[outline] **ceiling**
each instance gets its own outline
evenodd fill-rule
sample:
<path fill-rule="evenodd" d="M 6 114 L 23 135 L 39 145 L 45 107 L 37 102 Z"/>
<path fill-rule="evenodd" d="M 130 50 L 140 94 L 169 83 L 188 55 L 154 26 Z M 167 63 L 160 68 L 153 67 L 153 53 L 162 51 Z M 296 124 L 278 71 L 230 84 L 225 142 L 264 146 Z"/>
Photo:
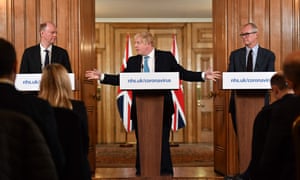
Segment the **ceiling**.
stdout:
<path fill-rule="evenodd" d="M 212 19 L 212 0 L 95 0 L 96 12 L 96 21 L 111 19 L 174 19 L 172 20 L 180 19 L 186 19 L 184 20 L 193 19 Z"/>

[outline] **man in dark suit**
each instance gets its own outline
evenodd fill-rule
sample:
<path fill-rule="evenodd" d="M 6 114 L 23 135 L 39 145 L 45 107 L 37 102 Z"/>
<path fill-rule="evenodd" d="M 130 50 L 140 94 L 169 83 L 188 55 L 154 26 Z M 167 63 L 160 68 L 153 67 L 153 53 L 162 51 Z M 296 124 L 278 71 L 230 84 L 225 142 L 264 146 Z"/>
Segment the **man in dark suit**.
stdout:
<path fill-rule="evenodd" d="M 242 26 L 240 36 L 243 42 L 244 47 L 235 50 L 231 52 L 229 59 L 228 72 L 275 72 L 275 56 L 273 52 L 260 46 L 258 42 L 258 34 L 259 34 L 257 26 L 253 23 L 248 23 Z M 236 113 L 236 104 L 235 98 L 236 94 L 240 93 L 249 94 L 249 92 L 241 90 L 232 90 L 230 98 L 229 111 L 231 115 L 233 127 L 237 136 L 239 136 L 238 131 Z M 268 90 L 256 90 L 255 93 L 260 94 L 265 94 L 265 98 L 264 103 L 265 105 L 269 104 L 269 94 Z M 240 171 L 244 171 L 246 167 L 242 166 Z M 247 144 L 250 150 L 251 144 Z M 240 119 L 239 122 L 243 122 Z M 247 175 L 247 172 L 243 173 Z M 251 142 L 250 140 L 246 142 Z"/>
<path fill-rule="evenodd" d="M 147 55 L 149 60 L 148 64 L 148 68 L 149 72 L 179 72 L 180 76 L 180 79 L 188 81 L 196 81 L 215 80 L 221 77 L 219 71 L 213 71 L 209 70 L 205 72 L 195 72 L 186 70 L 182 66 L 178 64 L 173 55 L 169 52 L 158 50 L 154 48 L 154 44 L 153 37 L 149 32 L 143 32 L 135 35 L 135 48 L 138 55 L 129 58 L 124 72 L 141 72 L 146 65 L 143 61 Z M 161 175 L 173 175 L 173 169 L 170 152 L 169 141 L 169 137 L 171 125 L 171 117 L 174 112 L 174 109 L 172 101 L 172 97 L 170 91 L 164 91 L 164 100 L 163 121 L 162 144 L 161 169 Z M 96 70 L 86 71 L 86 77 L 89 79 L 95 79 L 100 80 L 101 83 L 115 85 L 119 85 L 119 75 L 114 75 L 101 73 Z M 137 124 L 136 109 L 135 100 L 136 92 L 133 92 L 133 99 L 131 112 L 131 116 L 135 130 L 136 137 L 138 146 L 139 140 L 137 131 Z M 140 173 L 139 150 L 137 145 L 137 152 L 136 165 L 137 175 L 141 174 Z"/>
<path fill-rule="evenodd" d="M 49 22 L 45 22 L 40 25 L 40 43 L 37 45 L 25 49 L 22 59 L 19 73 L 41 73 L 43 67 L 48 64 L 54 63 L 58 63 L 63 65 L 67 70 L 70 74 L 72 72 L 69 58 L 68 54 L 66 50 L 60 47 L 54 45 L 55 42 L 57 38 L 57 29 L 55 25 L 53 23 Z"/>
<path fill-rule="evenodd" d="M 24 96 L 21 92 L 17 91 L 14 85 L 16 74 L 17 61 L 16 60 L 16 53 L 14 48 L 12 44 L 5 40 L 0 38 L 0 100 L 0 108 L 3 109 L 12 110 L 26 115 L 32 119 L 36 123 L 43 135 L 48 145 L 59 175 L 62 173 L 64 166 L 65 161 L 63 152 L 61 146 L 59 142 L 55 118 L 53 110 L 48 102 L 34 96 Z"/>
<path fill-rule="evenodd" d="M 258 30 L 257 26 L 253 23 L 246 23 L 242 28 L 240 36 L 242 40 L 245 47 L 240 48 L 235 50 L 230 53 L 230 59 L 227 72 L 247 72 L 247 61 L 250 50 L 252 50 L 252 55 L 253 59 L 251 71 L 258 72 L 271 72 L 275 71 L 275 56 L 273 52 L 258 45 Z M 229 109 L 233 118 L 233 124 L 236 131 L 235 112 L 235 106 L 233 93 L 236 93 L 233 91 L 231 96 Z M 269 104 L 269 96 L 266 90 L 266 95 L 265 104 Z"/>

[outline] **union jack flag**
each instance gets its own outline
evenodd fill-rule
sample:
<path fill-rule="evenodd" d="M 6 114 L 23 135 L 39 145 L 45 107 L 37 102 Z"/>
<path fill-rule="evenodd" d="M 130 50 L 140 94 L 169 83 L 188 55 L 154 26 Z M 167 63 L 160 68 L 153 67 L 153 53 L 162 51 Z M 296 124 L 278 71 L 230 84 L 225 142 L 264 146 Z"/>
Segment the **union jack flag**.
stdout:
<path fill-rule="evenodd" d="M 126 131 L 126 132 L 130 132 L 134 129 L 133 126 L 131 118 L 131 114 L 132 96 L 132 91 L 124 91 L 120 90 L 120 87 L 118 87 L 118 91 L 117 102 L 118 109 L 123 125 Z M 123 62 L 121 68 L 121 72 L 123 72 L 127 65 L 127 61 L 130 56 L 132 56 L 132 51 L 129 33 L 127 36 L 126 42 L 126 46 L 124 52 Z"/>
<path fill-rule="evenodd" d="M 182 82 L 180 79 L 179 86 L 180 88 L 176 90 L 171 90 L 173 102 L 174 107 L 174 111 L 175 110 L 173 115 L 172 116 L 172 130 L 175 131 L 176 131 L 181 128 L 185 127 L 186 123 L 186 121 L 184 111 L 184 98 Z M 176 39 L 176 35 L 173 35 L 173 38 L 171 51 L 177 61 L 178 63 L 179 61 L 178 51 Z"/>

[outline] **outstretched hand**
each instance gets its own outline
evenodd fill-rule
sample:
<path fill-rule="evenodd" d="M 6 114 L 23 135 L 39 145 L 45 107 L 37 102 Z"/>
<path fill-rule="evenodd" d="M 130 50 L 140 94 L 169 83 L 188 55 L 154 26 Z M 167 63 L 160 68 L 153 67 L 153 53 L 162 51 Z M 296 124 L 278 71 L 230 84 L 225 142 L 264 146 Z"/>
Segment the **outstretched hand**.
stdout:
<path fill-rule="evenodd" d="M 89 79 L 87 80 L 95 80 L 93 79 L 98 80 L 99 80 L 101 76 L 101 73 L 96 69 L 92 69 L 94 70 L 87 70 L 85 73 L 85 77 Z"/>
<path fill-rule="evenodd" d="M 212 71 L 212 69 L 210 68 L 206 71 L 205 72 L 205 79 L 207 80 L 211 80 L 216 81 L 216 80 L 221 78 L 221 72 L 219 71 Z"/>

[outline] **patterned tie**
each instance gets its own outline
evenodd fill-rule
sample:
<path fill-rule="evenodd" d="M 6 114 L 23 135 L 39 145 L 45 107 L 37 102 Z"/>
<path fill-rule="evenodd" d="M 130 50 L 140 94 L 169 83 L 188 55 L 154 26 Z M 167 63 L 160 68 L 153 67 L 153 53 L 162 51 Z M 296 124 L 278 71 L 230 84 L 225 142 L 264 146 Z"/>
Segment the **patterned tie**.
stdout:
<path fill-rule="evenodd" d="M 252 49 L 251 49 L 248 54 L 247 67 L 247 72 L 252 72 L 253 70 L 253 66 L 252 53 Z"/>
<path fill-rule="evenodd" d="M 48 65 L 49 63 L 49 52 L 46 48 L 46 50 L 44 50 L 46 54 L 45 55 L 45 60 L 44 67 Z"/>
<path fill-rule="evenodd" d="M 149 61 L 149 56 L 144 56 L 143 70 L 143 72 L 150 72 L 148 61 Z"/>

